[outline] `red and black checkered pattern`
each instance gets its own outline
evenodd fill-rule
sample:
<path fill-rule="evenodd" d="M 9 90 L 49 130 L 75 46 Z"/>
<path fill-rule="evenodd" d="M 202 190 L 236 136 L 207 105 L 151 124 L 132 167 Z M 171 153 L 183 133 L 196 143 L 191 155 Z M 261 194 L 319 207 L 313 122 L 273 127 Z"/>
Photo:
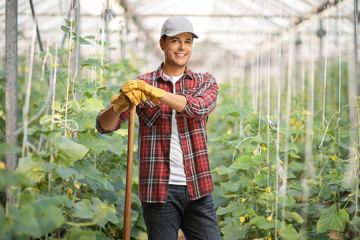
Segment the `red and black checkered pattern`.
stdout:
<path fill-rule="evenodd" d="M 194 73 L 186 67 L 184 76 L 178 80 L 175 85 L 175 94 L 184 95 L 187 99 L 187 104 L 182 113 L 177 113 L 176 117 L 178 125 L 179 136 L 184 156 L 185 170 L 188 189 L 191 200 L 198 199 L 210 193 L 213 189 L 208 153 L 206 126 L 207 119 L 210 113 L 215 109 L 218 90 L 218 86 L 214 77 L 208 73 L 203 74 L 199 73 Z M 140 125 L 139 130 L 139 149 L 138 153 L 139 171 L 139 196 L 142 201 L 147 202 L 160 203 L 166 201 L 168 188 L 170 169 L 170 147 L 172 120 L 172 109 L 162 103 L 156 107 L 150 100 L 137 105 L 137 113 Z M 164 78 L 162 70 L 163 63 L 156 71 L 142 75 L 137 78 L 142 80 L 151 85 L 165 90 L 169 92 L 173 92 L 173 87 L 172 83 Z M 97 128 L 100 133 L 108 133 L 119 129 L 124 122 L 128 119 L 129 110 L 120 115 L 118 124 L 116 128 L 110 131 L 102 129 L 97 119 Z"/>

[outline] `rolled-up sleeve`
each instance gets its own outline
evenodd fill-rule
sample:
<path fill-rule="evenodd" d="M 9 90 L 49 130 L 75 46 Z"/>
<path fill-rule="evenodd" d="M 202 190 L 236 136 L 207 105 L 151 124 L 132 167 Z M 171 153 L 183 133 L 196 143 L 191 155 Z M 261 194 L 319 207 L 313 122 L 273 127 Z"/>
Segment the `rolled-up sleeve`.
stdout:
<path fill-rule="evenodd" d="M 216 106 L 218 90 L 218 86 L 215 78 L 211 74 L 207 73 L 203 75 L 203 79 L 200 79 L 200 86 L 197 91 L 193 94 L 184 94 L 187 100 L 187 103 L 184 109 L 180 115 L 184 116 L 188 118 L 202 118 L 206 117 L 214 110 Z"/>

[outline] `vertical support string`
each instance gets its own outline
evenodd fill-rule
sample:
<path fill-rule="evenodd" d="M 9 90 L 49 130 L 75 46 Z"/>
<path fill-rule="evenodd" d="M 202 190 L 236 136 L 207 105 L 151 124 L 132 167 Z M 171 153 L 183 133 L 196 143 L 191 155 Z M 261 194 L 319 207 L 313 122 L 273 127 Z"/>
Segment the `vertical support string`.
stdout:
<path fill-rule="evenodd" d="M 279 177 L 282 176 L 280 158 L 280 133 L 281 121 L 280 117 L 281 101 L 281 96 L 282 88 L 281 90 L 282 72 L 282 46 L 281 41 L 279 41 L 278 46 L 278 58 L 277 65 L 278 63 L 277 72 L 277 93 L 277 107 L 276 118 L 277 122 L 276 137 L 276 164 L 275 189 L 275 238 L 273 239 L 278 239 L 278 215 L 279 187 Z M 280 0 L 280 19 L 282 16 L 282 0 Z"/>
<path fill-rule="evenodd" d="M 23 126 L 24 124 L 23 133 L 22 153 L 22 157 L 25 157 L 27 152 L 28 152 L 28 135 L 27 137 L 28 131 L 28 119 L 31 90 L 32 80 L 32 76 L 34 60 L 35 47 L 36 37 L 36 22 L 34 22 L 33 25 L 32 37 L 31 44 L 30 56 L 29 69 L 27 82 L 25 98 L 25 101 L 23 109 Z"/>
<path fill-rule="evenodd" d="M 326 97 L 327 79 L 327 64 L 328 60 L 327 58 L 328 48 L 328 44 L 329 36 L 328 38 L 329 32 L 329 14 L 331 13 L 328 13 L 327 16 L 326 34 L 325 43 L 325 52 L 324 61 L 323 80 L 323 105 L 322 122 L 322 126 L 324 129 L 325 125 L 326 119 L 325 113 L 326 115 Z M 322 56 L 322 54 L 319 55 Z M 327 7 L 328 9 L 328 6 Z"/>
<path fill-rule="evenodd" d="M 314 93 L 315 71 L 315 59 L 314 55 L 315 49 L 315 34 L 310 34 L 312 35 L 310 45 L 310 56 L 311 60 L 310 67 L 310 72 L 308 88 L 308 102 L 307 107 L 306 126 L 305 149 L 305 168 L 306 170 L 301 180 L 301 183 L 304 190 L 303 197 L 304 200 L 308 201 L 311 186 L 309 185 L 308 181 L 315 178 L 315 173 L 314 175 L 313 156 L 312 150 L 313 142 L 313 128 L 314 106 Z M 303 220 L 304 218 L 304 222 L 301 228 L 305 231 L 307 228 L 307 224 L 308 224 L 307 220 L 308 204 L 305 205 Z M 313 28 L 317 26 L 312 27 L 310 32 L 315 33 Z"/>
<path fill-rule="evenodd" d="M 338 108 L 339 116 L 338 120 L 340 120 L 341 106 L 341 97 L 342 79 L 342 42 L 341 44 L 342 38 L 342 11 L 341 13 L 342 8 L 341 4 L 341 0 L 339 0 L 338 7 L 339 8 L 338 13 L 338 28 L 339 34 L 338 32 L 339 37 L 338 42 L 339 55 L 338 64 L 339 73 L 338 94 Z"/>
<path fill-rule="evenodd" d="M 271 58 L 271 31 L 269 28 L 268 37 L 268 50 L 267 69 L 267 117 L 269 122 L 267 124 L 267 153 L 266 157 L 267 161 L 267 166 L 270 167 L 270 101 L 270 80 Z M 268 170 L 267 175 L 267 186 L 269 189 L 270 185 L 270 175 Z M 269 207 L 268 200 L 267 202 L 267 209 L 268 215 L 271 214 L 270 216 L 274 215 Z M 271 6 L 271 0 L 268 1 L 269 6 Z M 270 20 L 270 15 L 269 17 L 269 22 Z M 277 220 L 278 219 L 274 220 L 277 221 Z"/>

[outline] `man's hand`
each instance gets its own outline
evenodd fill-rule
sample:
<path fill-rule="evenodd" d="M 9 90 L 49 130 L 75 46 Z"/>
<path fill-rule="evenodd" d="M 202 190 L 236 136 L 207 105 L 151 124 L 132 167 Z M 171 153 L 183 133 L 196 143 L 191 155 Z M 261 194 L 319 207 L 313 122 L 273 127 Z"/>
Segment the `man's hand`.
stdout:
<path fill-rule="evenodd" d="M 162 97 L 165 95 L 166 91 L 162 89 L 154 87 L 148 84 L 141 80 L 134 80 L 126 82 L 120 91 L 126 94 L 136 89 L 139 90 L 145 94 L 149 99 L 151 101 L 156 105 L 160 104 L 159 103 L 158 97 Z"/>

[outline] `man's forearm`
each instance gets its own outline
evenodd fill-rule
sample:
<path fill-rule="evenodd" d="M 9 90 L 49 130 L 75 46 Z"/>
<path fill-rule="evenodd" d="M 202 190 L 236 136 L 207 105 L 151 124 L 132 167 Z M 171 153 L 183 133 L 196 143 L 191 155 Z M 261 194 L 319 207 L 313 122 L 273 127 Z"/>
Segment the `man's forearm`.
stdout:
<path fill-rule="evenodd" d="M 119 121 L 119 119 L 120 113 L 114 111 L 112 105 L 111 106 L 103 110 L 100 114 L 98 119 L 100 124 L 102 128 L 106 130 L 110 130 L 114 129 L 117 125 Z"/>
<path fill-rule="evenodd" d="M 159 100 L 171 108 L 177 111 L 177 112 L 181 112 L 184 110 L 187 103 L 186 97 L 182 95 L 173 94 L 173 93 L 166 92 L 164 96 L 159 98 Z"/>

